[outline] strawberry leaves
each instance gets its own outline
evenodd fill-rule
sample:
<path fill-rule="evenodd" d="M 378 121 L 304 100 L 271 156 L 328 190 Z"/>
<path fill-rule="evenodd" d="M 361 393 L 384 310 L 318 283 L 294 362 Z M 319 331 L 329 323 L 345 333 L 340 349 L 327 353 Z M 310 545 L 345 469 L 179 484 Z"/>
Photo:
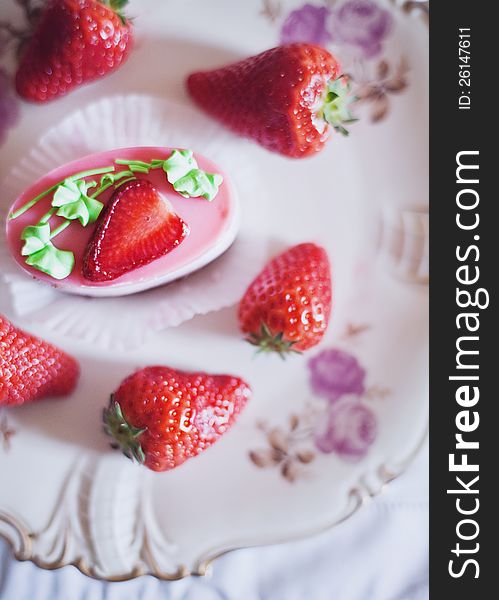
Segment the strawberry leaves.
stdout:
<path fill-rule="evenodd" d="M 111 395 L 109 406 L 103 410 L 103 421 L 105 433 L 113 438 L 111 445 L 112 448 L 122 450 L 123 454 L 132 460 L 140 464 L 144 464 L 145 460 L 145 454 L 141 446 L 140 437 L 148 428 L 135 428 L 128 423 L 123 414 L 120 404 L 115 400 L 113 395 Z"/>
<path fill-rule="evenodd" d="M 321 117 L 337 131 L 343 135 L 348 136 L 349 132 L 343 125 L 353 123 L 357 121 L 350 111 L 350 104 L 356 100 L 351 94 L 351 88 L 347 77 L 343 75 L 333 80 L 329 81 L 327 88 L 327 92 L 322 106 L 317 116 Z"/>
<path fill-rule="evenodd" d="M 127 22 L 127 18 L 123 12 L 123 10 L 127 5 L 129 0 L 100 0 L 102 4 L 104 4 L 113 10 L 119 17 L 125 26 Z"/>

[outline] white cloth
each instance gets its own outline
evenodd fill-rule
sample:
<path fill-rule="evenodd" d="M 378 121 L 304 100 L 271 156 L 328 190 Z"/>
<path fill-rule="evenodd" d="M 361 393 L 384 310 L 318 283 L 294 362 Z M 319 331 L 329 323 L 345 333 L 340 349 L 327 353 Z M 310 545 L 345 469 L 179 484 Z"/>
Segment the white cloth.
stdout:
<path fill-rule="evenodd" d="M 6 544 L 0 541 L 0 600 L 305 600 L 422 600 L 428 597 L 428 451 L 427 445 L 405 474 L 390 484 L 382 495 L 372 501 L 344 523 L 321 535 L 294 543 L 236 551 L 216 560 L 211 577 L 185 579 L 175 582 L 163 582 L 149 576 L 122 583 L 105 583 L 87 578 L 71 566 L 55 571 L 44 571 L 27 562 L 23 563 L 14 561 Z"/>

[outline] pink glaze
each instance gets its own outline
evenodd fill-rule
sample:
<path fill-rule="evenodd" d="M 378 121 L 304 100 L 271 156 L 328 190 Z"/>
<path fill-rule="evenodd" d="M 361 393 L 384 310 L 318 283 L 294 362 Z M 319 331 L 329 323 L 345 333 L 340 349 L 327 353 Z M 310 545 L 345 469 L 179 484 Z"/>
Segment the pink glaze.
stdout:
<path fill-rule="evenodd" d="M 155 279 L 164 277 L 165 273 L 174 272 L 181 276 L 188 272 L 190 263 L 202 262 L 203 255 L 214 255 L 217 244 L 234 225 L 237 210 L 234 191 L 227 177 L 218 166 L 203 156 L 195 154 L 199 167 L 207 172 L 223 174 L 224 179 L 214 200 L 209 202 L 203 198 L 184 198 L 173 189 L 162 169 L 151 170 L 149 174 L 136 173 L 137 178 L 145 178 L 151 181 L 158 191 L 171 202 L 175 210 L 190 227 L 190 233 L 178 247 L 165 256 L 109 282 L 94 283 L 84 278 L 81 272 L 82 258 L 85 247 L 95 228 L 95 224 L 84 227 L 74 221 L 69 227 L 54 238 L 53 243 L 60 249 L 73 251 L 75 255 L 75 266 L 70 276 L 63 280 L 57 280 L 27 265 L 21 253 L 22 244 L 21 234 L 26 225 L 34 225 L 50 208 L 53 194 L 49 194 L 24 214 L 13 220 L 7 221 L 7 238 L 10 251 L 19 265 L 33 277 L 65 290 L 84 294 L 85 288 L 109 287 L 126 289 L 142 282 L 152 282 L 142 288 L 153 287 Z M 37 181 L 16 199 L 10 210 L 14 211 L 39 194 L 69 176 L 83 171 L 112 165 L 115 159 L 139 160 L 149 162 L 153 159 L 165 159 L 171 154 L 172 148 L 150 147 L 139 147 L 114 150 L 88 156 L 66 164 L 52 171 Z M 109 188 L 97 198 L 105 204 L 110 198 L 115 188 Z M 53 231 L 62 220 L 54 215 L 49 222 Z M 116 172 L 127 169 L 126 166 L 116 165 Z M 85 179 L 99 181 L 100 174 Z"/>

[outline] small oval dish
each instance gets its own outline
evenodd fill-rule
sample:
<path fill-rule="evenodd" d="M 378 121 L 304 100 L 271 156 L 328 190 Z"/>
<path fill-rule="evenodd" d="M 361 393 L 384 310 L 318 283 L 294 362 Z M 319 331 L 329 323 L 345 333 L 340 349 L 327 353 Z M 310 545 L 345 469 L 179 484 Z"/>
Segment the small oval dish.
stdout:
<path fill-rule="evenodd" d="M 30 276 L 65 292 L 96 297 L 122 296 L 139 292 L 168 283 L 194 272 L 220 256 L 234 241 L 239 225 L 239 211 L 236 193 L 231 183 L 221 169 L 207 158 L 184 149 L 161 147 L 132 147 L 93 154 L 61 166 L 42 177 L 21 194 L 10 208 L 6 226 L 6 234 L 9 250 L 16 261 Z"/>

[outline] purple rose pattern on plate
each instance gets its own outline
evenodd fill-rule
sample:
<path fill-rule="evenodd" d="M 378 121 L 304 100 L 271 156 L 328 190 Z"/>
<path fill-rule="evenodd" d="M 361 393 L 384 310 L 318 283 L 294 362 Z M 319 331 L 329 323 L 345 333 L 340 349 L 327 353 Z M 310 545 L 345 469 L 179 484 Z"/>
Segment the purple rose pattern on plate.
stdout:
<path fill-rule="evenodd" d="M 382 8 L 372 0 L 350 0 L 332 11 L 329 26 L 332 40 L 338 45 L 346 45 L 354 47 L 361 57 L 368 59 L 379 56 L 382 51 L 382 44 L 392 29 L 393 19 L 389 11 Z"/>
<path fill-rule="evenodd" d="M 319 451 L 326 454 L 334 453 L 342 458 L 353 462 L 361 459 L 367 452 L 370 446 L 375 440 L 377 432 L 377 422 L 374 413 L 362 402 L 360 397 L 350 395 L 342 398 L 329 409 L 324 429 L 315 431 L 314 444 Z"/>
<path fill-rule="evenodd" d="M 388 389 L 366 384 L 367 372 L 355 356 L 344 349 L 328 348 L 320 352 L 307 362 L 310 388 L 314 396 L 299 413 L 290 414 L 286 426 L 273 426 L 264 421 L 256 424 L 266 437 L 267 447 L 249 451 L 249 459 L 259 468 L 273 467 L 278 469 L 282 477 L 291 483 L 307 473 L 307 467 L 321 454 L 332 454 L 344 461 L 355 462 L 363 459 L 376 439 L 378 426 L 376 416 L 370 405 L 372 401 L 381 400 L 390 393 Z M 351 340 L 369 329 L 367 325 L 357 326 L 348 324 L 343 339 Z"/>
<path fill-rule="evenodd" d="M 294 42 L 308 42 L 323 46 L 326 46 L 331 39 L 331 35 L 327 27 L 327 22 L 331 15 L 330 9 L 326 6 L 318 6 L 311 4 L 305 4 L 304 6 L 291 12 L 283 23 L 280 34 L 280 44 L 288 44 Z"/>
<path fill-rule="evenodd" d="M 322 352 L 310 360 L 308 364 L 310 372 L 310 380 L 312 391 L 316 394 L 325 398 L 332 403 L 347 394 L 352 394 L 361 395 L 365 392 L 364 383 L 366 373 L 355 357 L 344 351 L 332 348 Z"/>
<path fill-rule="evenodd" d="M 380 58 L 384 51 L 384 45 L 396 27 L 392 13 L 374 0 L 322 0 L 322 2 L 308 2 L 289 12 L 283 14 L 283 4 L 278 0 L 263 0 L 261 14 L 272 23 L 279 26 L 279 43 L 306 42 L 320 45 L 332 51 L 339 59 L 352 84 L 357 106 L 368 105 L 371 123 L 377 123 L 387 117 L 390 105 L 389 96 L 400 93 L 408 87 L 407 77 L 408 65 L 406 58 L 392 59 Z"/>

